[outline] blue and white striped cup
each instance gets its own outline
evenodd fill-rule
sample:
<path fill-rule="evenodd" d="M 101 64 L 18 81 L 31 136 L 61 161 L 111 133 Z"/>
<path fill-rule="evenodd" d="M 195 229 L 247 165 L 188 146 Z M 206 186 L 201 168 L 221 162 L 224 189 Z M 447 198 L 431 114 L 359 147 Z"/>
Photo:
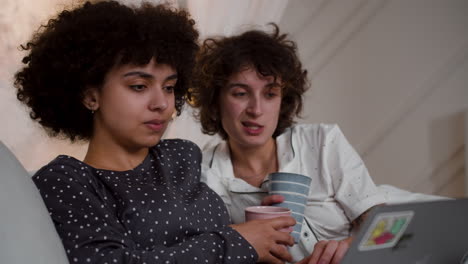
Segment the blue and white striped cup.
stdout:
<path fill-rule="evenodd" d="M 269 195 L 281 195 L 285 198 L 284 202 L 272 205 L 275 206 L 289 208 L 292 212 L 292 216 L 297 221 L 291 234 L 294 237 L 296 244 L 299 240 L 304 218 L 304 212 L 311 182 L 311 178 L 300 174 L 281 172 L 278 172 L 269 174 Z"/>

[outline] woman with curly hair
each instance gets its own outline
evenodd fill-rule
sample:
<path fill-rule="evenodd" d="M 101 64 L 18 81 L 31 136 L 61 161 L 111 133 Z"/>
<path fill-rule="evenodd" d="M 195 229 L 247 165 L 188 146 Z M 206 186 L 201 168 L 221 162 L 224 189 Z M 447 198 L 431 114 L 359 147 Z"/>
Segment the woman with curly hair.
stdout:
<path fill-rule="evenodd" d="M 93 4 L 88 2 L 72 10 L 66 10 L 43 26 L 23 48 L 29 53 L 23 59 L 24 67 L 14 75 L 18 99 L 30 108 L 30 117 L 37 121 L 53 136 L 65 137 L 73 141 L 84 140 L 90 143 L 83 161 L 64 155 L 59 156 L 41 169 L 33 176 L 62 240 L 71 263 L 253 263 L 257 261 L 277 263 L 291 258 L 282 244 L 293 244 L 291 235 L 276 230 L 294 225 L 294 219 L 289 217 L 229 226 L 228 214 L 222 200 L 200 180 L 201 152 L 195 144 L 184 140 L 160 140 L 174 113 L 179 114 L 183 105 L 198 46 L 198 34 L 187 12 L 175 10 L 167 6 L 145 4 L 137 8 L 128 7 L 113 1 L 103 1 Z"/>
<path fill-rule="evenodd" d="M 351 241 L 351 231 L 357 228 L 370 208 L 385 202 L 385 197 L 378 192 L 361 159 L 343 135 L 337 125 L 325 124 L 294 124 L 294 118 L 301 112 L 303 96 L 308 87 L 307 72 L 303 69 L 296 52 L 296 44 L 287 38 L 287 34 L 280 34 L 278 27 L 274 25 L 273 33 L 254 30 L 230 37 L 206 39 L 202 47 L 194 73 L 194 83 L 190 98 L 194 105 L 204 133 L 212 135 L 219 134 L 225 141 L 213 146 L 206 147 L 203 152 L 202 179 L 222 197 L 228 208 L 233 223 L 244 222 L 243 210 L 248 206 L 283 202 L 284 197 L 276 195 L 267 196 L 267 174 L 275 172 L 290 172 L 305 175 L 312 178 L 305 211 L 305 224 L 298 243 L 291 250 L 295 260 L 303 259 L 302 263 L 338 263 L 346 251 Z"/>

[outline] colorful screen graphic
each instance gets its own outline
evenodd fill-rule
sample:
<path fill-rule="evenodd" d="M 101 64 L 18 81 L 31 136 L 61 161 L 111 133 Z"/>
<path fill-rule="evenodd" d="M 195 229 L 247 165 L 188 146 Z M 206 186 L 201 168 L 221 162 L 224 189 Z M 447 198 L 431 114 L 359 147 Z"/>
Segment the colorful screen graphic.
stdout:
<path fill-rule="evenodd" d="M 372 223 L 360 243 L 359 250 L 368 250 L 392 247 L 397 243 L 399 239 L 403 234 L 405 230 L 412 218 L 414 214 L 412 211 L 406 211 L 402 212 L 395 212 L 378 214 L 374 219 Z"/>

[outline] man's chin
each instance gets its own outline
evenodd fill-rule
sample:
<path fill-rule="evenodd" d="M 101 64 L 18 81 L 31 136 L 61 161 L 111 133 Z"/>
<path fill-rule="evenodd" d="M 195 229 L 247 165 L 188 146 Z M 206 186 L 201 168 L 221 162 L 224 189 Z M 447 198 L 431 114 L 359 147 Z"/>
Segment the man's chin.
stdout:
<path fill-rule="evenodd" d="M 268 139 L 263 138 L 265 137 L 255 136 L 249 136 L 242 141 L 242 146 L 246 147 L 247 148 L 252 148 L 261 147 L 267 144 L 268 143 Z"/>

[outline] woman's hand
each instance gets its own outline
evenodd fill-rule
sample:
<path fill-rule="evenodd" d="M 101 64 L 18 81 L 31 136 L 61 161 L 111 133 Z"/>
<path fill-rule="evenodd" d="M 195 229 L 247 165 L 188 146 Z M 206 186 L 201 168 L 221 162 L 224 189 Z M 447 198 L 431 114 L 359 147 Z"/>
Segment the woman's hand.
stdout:
<path fill-rule="evenodd" d="M 264 262 L 276 264 L 277 262 L 279 264 L 285 261 L 292 262 L 292 257 L 284 245 L 292 246 L 294 243 L 294 239 L 289 233 L 277 231 L 284 228 L 288 228 L 295 225 L 295 221 L 294 218 L 285 216 L 276 218 L 249 221 L 241 224 L 231 225 L 231 227 L 241 234 L 254 248 L 259 256 L 258 262 Z"/>
<path fill-rule="evenodd" d="M 312 254 L 308 257 L 296 263 L 297 264 L 336 264 L 340 263 L 349 247 L 352 241 L 353 237 L 349 237 L 340 241 L 332 240 L 328 240 L 330 241 L 325 240 L 319 241 L 314 247 Z"/>

